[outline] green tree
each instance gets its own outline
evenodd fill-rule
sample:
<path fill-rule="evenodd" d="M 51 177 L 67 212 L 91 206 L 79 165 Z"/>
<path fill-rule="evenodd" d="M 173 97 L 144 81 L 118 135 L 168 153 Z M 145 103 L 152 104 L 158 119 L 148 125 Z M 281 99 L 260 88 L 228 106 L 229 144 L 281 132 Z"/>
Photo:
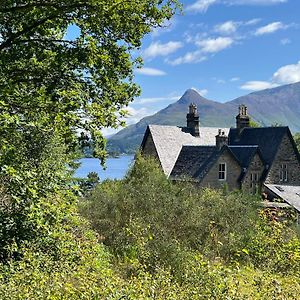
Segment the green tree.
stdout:
<path fill-rule="evenodd" d="M 296 133 L 294 136 L 294 139 L 299 152 L 300 152 L 300 133 Z"/>
<path fill-rule="evenodd" d="M 5 204 L 0 207 L 0 255 L 4 260 L 13 253 L 14 258 L 20 254 L 18 247 L 25 241 L 47 237 L 54 223 L 58 224 L 63 218 L 64 205 L 70 205 L 70 211 L 74 200 L 71 191 L 75 188 L 71 181 L 73 161 L 78 146 L 81 142 L 77 133 L 82 131 L 93 140 L 96 156 L 105 159 L 105 140 L 101 133 L 101 129 L 108 126 L 115 127 L 122 124 L 122 118 L 126 113 L 125 108 L 139 93 L 139 88 L 134 82 L 134 68 L 141 67 L 141 58 L 134 58 L 134 53 L 141 45 L 141 40 L 153 27 L 160 26 L 173 15 L 178 6 L 177 1 L 145 0 L 138 1 L 132 0 L 9 0 L 0 2 L 0 186 Z M 70 39 L 68 32 L 70 26 L 78 29 L 78 35 Z M 58 196 L 62 200 L 56 205 L 50 205 L 52 199 Z"/>
<path fill-rule="evenodd" d="M 96 155 L 104 159 L 105 141 L 100 130 L 107 126 L 116 127 L 122 124 L 121 117 L 126 114 L 124 109 L 140 92 L 139 88 L 133 81 L 133 69 L 141 66 L 141 58 L 133 58 L 133 52 L 141 46 L 141 39 L 154 27 L 161 26 L 165 20 L 171 18 L 178 6 L 177 0 L 128 0 L 124 1 L 114 0 L 8 0 L 0 3 L 0 108 L 1 144 L 6 144 L 5 137 L 19 130 L 29 130 L 29 126 L 40 124 L 43 130 L 53 131 L 56 127 L 63 135 L 68 146 L 73 147 L 76 141 L 74 134 L 76 130 L 84 130 L 90 133 L 95 145 Z M 67 33 L 71 25 L 79 30 L 78 36 L 71 38 Z"/>

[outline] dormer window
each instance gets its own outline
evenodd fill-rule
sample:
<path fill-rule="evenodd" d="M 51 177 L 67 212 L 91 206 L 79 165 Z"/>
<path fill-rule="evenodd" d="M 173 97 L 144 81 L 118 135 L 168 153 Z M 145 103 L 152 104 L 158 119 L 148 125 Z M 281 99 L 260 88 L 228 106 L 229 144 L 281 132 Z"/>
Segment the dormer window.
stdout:
<path fill-rule="evenodd" d="M 220 163 L 219 166 L 219 180 L 221 181 L 225 181 L 227 176 L 226 175 L 227 170 L 226 169 L 226 163 Z"/>
<path fill-rule="evenodd" d="M 288 165 L 286 164 L 281 164 L 280 169 L 280 181 L 283 182 L 287 182 L 288 180 Z"/>

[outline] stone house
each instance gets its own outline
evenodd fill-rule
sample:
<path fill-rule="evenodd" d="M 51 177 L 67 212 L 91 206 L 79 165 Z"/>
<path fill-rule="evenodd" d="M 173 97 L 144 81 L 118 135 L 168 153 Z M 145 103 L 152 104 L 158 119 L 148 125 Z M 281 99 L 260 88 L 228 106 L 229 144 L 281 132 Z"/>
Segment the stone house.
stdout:
<path fill-rule="evenodd" d="M 222 188 L 225 184 L 229 190 L 240 189 L 253 193 L 262 190 L 273 196 L 275 186 L 284 191 L 284 186 L 293 186 L 300 203 L 300 156 L 291 133 L 288 127 L 260 127 L 256 128 L 250 127 L 250 118 L 245 105 L 240 105 L 238 114 L 236 118 L 236 128 L 225 129 L 201 127 L 196 105 L 190 104 L 187 116 L 187 127 L 149 125 L 145 133 L 141 148 L 142 154 L 157 158 L 166 176 L 175 181 L 182 180 L 192 181 L 200 187 Z M 282 197 L 282 193 L 277 197 Z"/>

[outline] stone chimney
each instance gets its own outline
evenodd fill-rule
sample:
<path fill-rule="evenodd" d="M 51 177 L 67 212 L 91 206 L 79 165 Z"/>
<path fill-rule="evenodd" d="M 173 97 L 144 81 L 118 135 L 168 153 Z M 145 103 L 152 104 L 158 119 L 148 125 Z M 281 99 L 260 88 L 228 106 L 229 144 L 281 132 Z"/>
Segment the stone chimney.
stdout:
<path fill-rule="evenodd" d="M 219 128 L 218 135 L 216 137 L 216 146 L 219 151 L 224 145 L 228 145 L 228 137 L 225 133 L 225 132 L 220 129 Z"/>
<path fill-rule="evenodd" d="M 196 137 L 200 137 L 199 124 L 199 115 L 197 112 L 197 108 L 196 104 L 192 103 L 189 106 L 189 112 L 187 115 L 187 127 L 190 131 L 192 135 Z"/>
<path fill-rule="evenodd" d="M 247 106 L 246 106 L 242 104 L 242 105 L 239 106 L 239 113 L 236 117 L 236 126 L 239 131 L 240 132 L 243 128 L 250 127 L 250 118 L 247 111 Z"/>

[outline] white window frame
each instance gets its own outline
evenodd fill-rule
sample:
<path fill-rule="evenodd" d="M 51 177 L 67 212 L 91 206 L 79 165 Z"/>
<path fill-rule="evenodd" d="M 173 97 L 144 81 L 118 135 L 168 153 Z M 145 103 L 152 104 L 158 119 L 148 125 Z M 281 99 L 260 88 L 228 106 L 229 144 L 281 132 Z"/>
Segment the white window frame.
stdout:
<path fill-rule="evenodd" d="M 227 164 L 224 162 L 220 162 L 218 165 L 218 177 L 219 181 L 226 181 L 227 179 Z M 223 165 L 225 166 L 224 171 L 220 170 L 220 166 Z M 223 174 L 224 172 L 224 178 L 220 178 L 220 175 Z"/>

